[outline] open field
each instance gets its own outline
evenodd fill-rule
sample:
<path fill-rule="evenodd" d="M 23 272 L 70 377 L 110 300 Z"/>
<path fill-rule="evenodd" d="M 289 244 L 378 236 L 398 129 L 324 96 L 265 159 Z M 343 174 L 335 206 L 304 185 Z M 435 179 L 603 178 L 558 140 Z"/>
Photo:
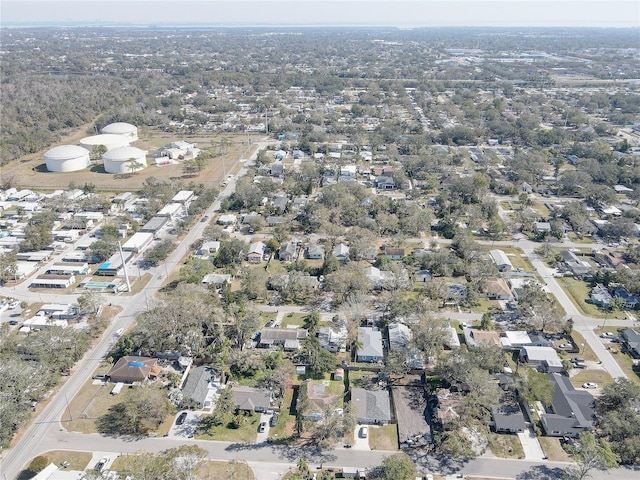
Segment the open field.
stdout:
<path fill-rule="evenodd" d="M 162 166 L 150 165 L 143 170 L 132 175 L 117 175 L 105 173 L 101 161 L 88 169 L 76 172 L 47 172 L 43 157 L 44 151 L 17 160 L 3 167 L 5 175 L 13 175 L 16 186 L 41 190 L 67 189 L 70 183 L 81 186 L 87 183 L 95 184 L 97 190 L 111 192 L 137 190 L 146 179 L 153 177 L 160 179 L 209 184 L 221 182 L 225 174 L 235 173 L 240 167 L 239 158 L 247 159 L 256 148 L 254 141 L 258 141 L 262 138 L 254 137 L 249 144 L 247 135 L 180 136 L 161 132 L 147 131 L 148 136 L 133 143 L 132 146 L 147 150 L 149 155 L 171 141 L 182 140 L 197 144 L 205 151 L 210 151 L 213 157 L 202 171 L 186 174 L 181 164 Z M 60 142 L 60 145 L 74 144 L 87 135 L 86 127 Z M 228 138 L 232 142 L 227 148 L 224 154 L 220 155 L 220 149 L 216 146 L 222 138 Z"/>

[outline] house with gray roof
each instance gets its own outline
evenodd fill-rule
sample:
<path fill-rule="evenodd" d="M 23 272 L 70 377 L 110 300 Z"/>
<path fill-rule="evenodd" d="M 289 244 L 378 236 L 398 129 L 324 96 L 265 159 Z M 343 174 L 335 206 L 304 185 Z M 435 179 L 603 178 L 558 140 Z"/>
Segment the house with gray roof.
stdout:
<path fill-rule="evenodd" d="M 368 390 L 361 388 L 351 388 L 351 404 L 355 409 L 358 423 L 365 424 L 388 424 L 392 418 L 389 394 L 387 390 Z"/>
<path fill-rule="evenodd" d="M 609 308 L 613 300 L 613 297 L 605 286 L 601 284 L 597 284 L 593 288 L 590 294 L 591 303 L 604 308 Z"/>
<path fill-rule="evenodd" d="M 558 373 L 547 374 L 554 386 L 551 405 L 549 413 L 542 414 L 540 418 L 545 435 L 559 437 L 578 437 L 582 431 L 593 429 L 595 413 L 593 396 L 588 392 L 575 389 L 567 377 Z"/>
<path fill-rule="evenodd" d="M 524 416 L 517 402 L 516 401 L 503 403 L 497 407 L 493 408 L 492 413 L 494 430 L 498 433 L 516 433 L 523 432 L 526 427 Z"/>
<path fill-rule="evenodd" d="M 357 349 L 356 362 L 368 362 L 372 363 L 382 361 L 384 357 L 382 338 L 382 333 L 377 329 L 370 327 L 359 327 L 358 329 L 357 340 L 361 347 Z"/>
<path fill-rule="evenodd" d="M 252 411 L 259 412 L 265 412 L 270 408 L 273 395 L 270 390 L 249 387 L 239 386 L 234 386 L 232 390 L 234 406 L 236 410 Z"/>
<path fill-rule="evenodd" d="M 332 253 L 338 260 L 344 263 L 348 262 L 349 256 L 349 246 L 346 245 L 342 243 L 340 243 L 333 248 Z"/>
<path fill-rule="evenodd" d="M 307 248 L 306 255 L 308 259 L 322 260 L 324 258 L 325 250 L 324 245 L 320 244 L 310 244 Z"/>
<path fill-rule="evenodd" d="M 294 259 L 297 252 L 297 245 L 292 242 L 286 242 L 281 245 L 278 251 L 278 257 L 280 261 L 290 262 Z"/>
<path fill-rule="evenodd" d="M 621 335 L 625 342 L 625 344 L 630 353 L 636 358 L 640 358 L 640 334 L 635 330 L 631 328 L 626 328 L 621 331 Z"/>
<path fill-rule="evenodd" d="M 283 346 L 285 350 L 292 351 L 300 349 L 302 340 L 306 339 L 308 333 L 306 329 L 300 328 L 263 328 L 261 332 L 259 344 L 260 347 L 269 347 L 279 345 Z"/>
<path fill-rule="evenodd" d="M 220 377 L 213 368 L 206 366 L 199 366 L 192 369 L 182 390 L 183 396 L 183 403 L 205 410 L 209 410 L 213 408 L 213 400 L 214 396 L 220 387 Z"/>

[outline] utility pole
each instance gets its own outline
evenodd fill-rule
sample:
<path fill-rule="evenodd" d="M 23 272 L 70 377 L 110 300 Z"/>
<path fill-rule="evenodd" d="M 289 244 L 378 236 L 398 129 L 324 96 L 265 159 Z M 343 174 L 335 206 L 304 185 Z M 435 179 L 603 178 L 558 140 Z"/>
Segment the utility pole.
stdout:
<path fill-rule="evenodd" d="M 126 262 L 124 256 L 122 248 L 121 243 L 122 242 L 118 241 L 118 247 L 122 264 L 128 291 L 129 292 L 131 292 L 131 286 L 126 266 Z"/>

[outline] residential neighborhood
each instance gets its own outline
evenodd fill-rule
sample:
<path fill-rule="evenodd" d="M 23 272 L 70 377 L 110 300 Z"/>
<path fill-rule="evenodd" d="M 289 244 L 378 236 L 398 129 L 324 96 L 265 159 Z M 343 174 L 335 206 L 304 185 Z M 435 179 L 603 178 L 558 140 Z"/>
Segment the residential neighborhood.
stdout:
<path fill-rule="evenodd" d="M 45 147 L 4 163 L 0 199 L 0 256 L 1 396 L 0 460 L 14 478 L 81 478 L 88 465 L 101 478 L 139 478 L 129 454 L 218 461 L 242 463 L 242 478 L 381 478 L 394 460 L 407 466 L 411 478 L 493 477 L 518 478 L 530 468 L 540 478 L 554 478 L 585 464 L 587 453 L 598 458 L 588 472 L 610 471 L 619 479 L 640 463 L 640 387 L 640 211 L 638 207 L 640 137 L 637 47 L 626 33 L 615 41 L 598 31 L 583 37 L 584 47 L 575 52 L 564 34 L 554 32 L 557 52 L 539 39 L 520 39 L 518 48 L 491 31 L 495 45 L 466 33 L 455 42 L 442 32 L 428 33 L 445 46 L 434 47 L 417 32 L 381 29 L 369 38 L 362 30 L 348 35 L 355 51 L 344 57 L 313 45 L 344 45 L 320 31 L 300 34 L 300 53 L 287 32 L 279 42 L 266 33 L 225 32 L 231 50 L 242 52 L 244 42 L 256 42 L 247 67 L 220 51 L 198 78 L 185 66 L 204 68 L 197 54 L 170 67 L 186 71 L 178 84 L 145 53 L 130 58 L 118 29 L 106 34 L 130 69 L 158 82 L 143 116 L 116 114 L 90 128 L 118 138 L 76 141 L 71 134 L 53 143 L 83 158 L 63 158 L 82 170 L 54 170 L 62 155 Z M 18 29 L 7 41 L 5 56 L 14 60 L 33 34 L 48 52 L 63 33 Z M 105 39 L 71 30 L 81 45 L 98 44 L 91 68 L 100 77 L 113 69 Z M 57 450 L 81 450 L 83 438 L 89 450 L 101 438 L 105 447 L 69 460 Z M 292 55 L 277 68 L 264 63 L 275 51 Z M 120 159 L 114 149 L 137 148 L 144 156 Z M 110 140 L 103 151 L 79 152 L 94 141 Z M 131 39 L 143 53 L 152 47 L 144 35 Z M 180 30 L 178 37 L 199 52 L 204 47 Z M 139 440 L 141 448 L 115 447 L 126 438 Z M 126 162 L 116 173 L 108 171 L 109 162 Z M 253 86 L 248 71 L 266 76 Z M 162 45 L 173 40 L 159 32 Z"/>

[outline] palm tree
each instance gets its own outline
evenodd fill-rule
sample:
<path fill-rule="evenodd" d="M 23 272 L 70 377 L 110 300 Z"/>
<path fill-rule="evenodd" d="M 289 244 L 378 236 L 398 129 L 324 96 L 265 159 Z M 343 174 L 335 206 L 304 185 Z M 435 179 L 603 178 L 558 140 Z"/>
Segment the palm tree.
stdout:
<path fill-rule="evenodd" d="M 301 458 L 298 463 L 297 468 L 298 468 L 298 472 L 306 479 L 309 475 L 309 464 L 306 460 Z"/>
<path fill-rule="evenodd" d="M 144 165 L 133 157 L 131 157 L 126 163 L 127 167 L 130 171 L 132 174 L 141 169 L 144 168 Z"/>

